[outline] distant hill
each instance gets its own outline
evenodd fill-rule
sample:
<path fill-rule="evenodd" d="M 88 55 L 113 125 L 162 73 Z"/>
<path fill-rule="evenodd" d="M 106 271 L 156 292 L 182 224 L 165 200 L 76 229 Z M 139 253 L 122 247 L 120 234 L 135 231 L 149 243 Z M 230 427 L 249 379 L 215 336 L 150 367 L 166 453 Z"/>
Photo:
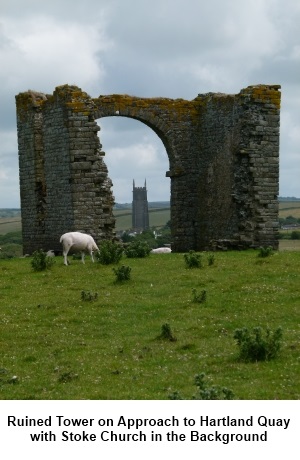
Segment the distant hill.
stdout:
<path fill-rule="evenodd" d="M 131 203 L 115 203 L 114 208 L 114 210 L 131 209 L 132 205 Z"/>
<path fill-rule="evenodd" d="M 300 201 L 300 198 L 292 197 L 279 197 L 278 200 L 281 201 Z"/>
<path fill-rule="evenodd" d="M 170 201 L 159 201 L 157 202 L 148 202 L 148 207 L 151 208 L 166 208 L 170 207 Z"/>
<path fill-rule="evenodd" d="M 19 217 L 21 214 L 21 210 L 18 208 L 0 208 L 0 218 L 15 217 Z"/>
<path fill-rule="evenodd" d="M 158 201 L 156 202 L 148 202 L 148 207 L 151 208 L 161 208 L 159 207 L 165 208 L 170 207 L 170 201 Z M 117 203 L 114 205 L 114 209 L 131 209 L 132 207 L 132 203 Z M 279 196 L 278 201 L 300 201 L 300 198 L 294 197 L 283 197 Z"/>
<path fill-rule="evenodd" d="M 19 208 L 0 208 L 0 218 L 12 217 L 16 217 L 21 215 L 21 209 Z M 153 208 L 157 209 L 158 208 L 166 208 L 170 207 L 170 201 L 158 201 L 154 202 L 148 202 L 148 205 L 149 209 Z M 114 208 L 114 210 L 120 210 L 125 209 L 127 210 L 132 208 L 132 203 L 115 203 Z M 280 202 L 285 201 L 283 202 L 290 201 L 300 201 L 300 198 L 294 197 L 281 197 L 281 195 L 278 199 Z"/>
<path fill-rule="evenodd" d="M 170 201 L 158 201 L 156 202 L 148 202 L 148 208 L 156 208 L 154 209 L 161 208 L 169 208 L 170 206 Z M 130 209 L 132 208 L 132 203 L 115 203 L 114 208 L 115 210 Z"/>

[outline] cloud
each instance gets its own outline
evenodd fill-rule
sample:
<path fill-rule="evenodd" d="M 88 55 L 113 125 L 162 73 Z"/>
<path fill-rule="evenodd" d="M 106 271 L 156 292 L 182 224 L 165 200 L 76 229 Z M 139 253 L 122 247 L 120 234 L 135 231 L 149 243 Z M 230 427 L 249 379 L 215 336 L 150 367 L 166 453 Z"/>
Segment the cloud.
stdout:
<path fill-rule="evenodd" d="M 2 67 L 0 78 L 5 83 L 7 88 L 28 90 L 28 88 L 52 92 L 55 86 L 66 83 L 81 85 L 85 87 L 91 87 L 103 77 L 104 71 L 95 58 L 96 54 L 107 50 L 110 46 L 109 40 L 105 40 L 104 35 L 99 28 L 94 25 L 88 26 L 83 26 L 78 23 L 61 23 L 44 16 L 39 16 L 18 22 L 12 19 L 6 20 L 2 27 L 2 33 L 5 38 L 2 43 L 1 52 L 1 59 L 6 65 Z M 9 80 L 6 75 L 10 75 Z"/>
<path fill-rule="evenodd" d="M 248 1 L 241 9 L 239 0 L 213 0 L 206 2 L 193 1 L 188 3 L 181 0 L 159 2 L 138 2 L 114 2 L 115 8 L 122 17 L 126 17 L 126 21 L 121 21 L 116 28 L 113 23 L 108 23 L 108 30 L 118 44 L 114 51 L 105 57 L 111 70 L 109 86 L 120 80 L 126 92 L 132 93 L 133 87 L 131 78 L 125 78 L 130 74 L 133 79 L 134 87 L 138 89 L 140 85 L 135 81 L 142 76 L 147 95 L 156 96 L 158 87 L 165 91 L 164 95 L 171 97 L 195 97 L 195 91 L 191 93 L 191 88 L 203 88 L 203 92 L 212 91 L 237 91 L 245 86 L 239 82 L 248 83 L 247 74 L 260 68 L 266 60 L 272 58 L 280 47 L 282 39 L 276 23 L 273 19 L 279 3 L 275 0 L 265 1 Z M 191 84 L 184 86 L 187 77 Z"/>
<path fill-rule="evenodd" d="M 299 115 L 296 119 L 289 111 L 281 111 L 281 128 L 285 134 L 284 138 L 281 137 L 280 160 L 280 194 L 284 196 L 295 196 L 300 197 L 299 189 L 298 188 L 300 173 L 300 140 L 299 119 Z"/>
<path fill-rule="evenodd" d="M 108 51 L 112 45 L 112 41 L 105 36 L 105 16 L 101 13 L 94 16 L 101 17 L 102 21 L 96 22 L 83 23 L 80 16 L 73 20 L 68 16 L 66 20 L 53 14 L 48 15 L 38 9 L 30 10 L 31 5 L 36 6 L 38 2 L 30 1 L 24 10 L 24 15 L 18 16 L 14 11 L 11 15 L 8 8 L 3 8 L 3 12 L 0 22 L 0 92 L 1 101 L 0 112 L 0 128 L 2 132 L 0 150 L 0 166 L 1 182 L 0 207 L 12 206 L 12 200 L 15 199 L 15 206 L 19 206 L 19 185 L 15 95 L 30 89 L 52 94 L 56 86 L 67 83 L 81 86 L 84 91 L 96 92 L 104 77 L 105 71 L 99 60 L 99 55 Z M 10 190 L 15 186 L 15 193 L 5 193 L 5 190 Z M 10 138 L 10 146 L 6 143 Z"/>
<path fill-rule="evenodd" d="M 101 129 L 99 136 L 105 155 L 104 160 L 108 168 L 109 174 L 113 182 L 114 197 L 117 202 L 132 202 L 132 180 L 135 179 L 137 186 L 143 186 L 145 178 L 147 180 L 148 194 L 149 201 L 169 200 L 170 196 L 170 180 L 164 176 L 169 167 L 169 163 L 166 151 L 162 142 L 152 130 L 139 121 L 119 117 L 113 118 L 98 119 Z"/>
<path fill-rule="evenodd" d="M 19 184 L 18 167 L 17 146 L 15 130 L 7 131 L 0 130 L 1 147 L 0 164 L 0 195 L 1 199 L 0 203 L 0 207 L 19 207 Z"/>

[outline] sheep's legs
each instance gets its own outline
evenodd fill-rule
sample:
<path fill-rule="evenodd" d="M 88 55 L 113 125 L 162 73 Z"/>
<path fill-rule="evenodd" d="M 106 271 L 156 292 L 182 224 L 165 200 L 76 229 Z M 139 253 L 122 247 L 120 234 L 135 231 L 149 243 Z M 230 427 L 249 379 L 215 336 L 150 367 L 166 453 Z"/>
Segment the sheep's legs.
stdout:
<path fill-rule="evenodd" d="M 63 251 L 64 261 L 64 263 L 66 266 L 70 264 L 70 262 L 69 262 L 67 257 L 69 250 L 67 251 Z M 81 260 L 84 265 L 85 263 L 85 251 L 81 251 Z M 94 262 L 93 252 L 91 250 L 90 254 L 92 262 Z"/>
<path fill-rule="evenodd" d="M 68 252 L 63 252 L 64 259 L 64 263 L 67 267 L 69 264 L 67 257 Z"/>
<path fill-rule="evenodd" d="M 70 264 L 67 257 L 68 255 L 68 253 L 70 249 L 70 247 L 65 250 L 63 250 L 64 262 L 65 265 L 68 266 Z"/>
<path fill-rule="evenodd" d="M 83 264 L 85 263 L 84 259 L 85 255 L 85 253 L 83 250 L 81 253 L 81 259 Z M 94 262 L 93 252 L 92 251 L 89 253 L 91 258 L 92 262 Z"/>

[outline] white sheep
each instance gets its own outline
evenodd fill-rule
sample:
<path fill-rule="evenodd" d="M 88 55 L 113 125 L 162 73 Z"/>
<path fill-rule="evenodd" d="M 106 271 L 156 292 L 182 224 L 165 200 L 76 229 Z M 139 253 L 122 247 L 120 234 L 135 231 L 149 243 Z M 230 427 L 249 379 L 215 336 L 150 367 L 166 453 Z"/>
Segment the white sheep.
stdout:
<path fill-rule="evenodd" d="M 87 251 L 90 255 L 93 262 L 94 262 L 93 251 L 100 251 L 92 236 L 79 232 L 69 232 L 62 235 L 60 239 L 60 243 L 62 243 L 63 247 L 64 264 L 67 265 L 69 264 L 67 257 L 69 251 L 72 249 L 72 252 L 76 252 L 81 251 L 81 257 L 82 263 L 86 263 L 84 261 L 85 254 Z"/>
<path fill-rule="evenodd" d="M 153 249 L 152 248 L 151 253 L 156 254 L 170 253 L 172 252 L 170 248 L 168 247 L 161 247 L 159 248 Z"/>

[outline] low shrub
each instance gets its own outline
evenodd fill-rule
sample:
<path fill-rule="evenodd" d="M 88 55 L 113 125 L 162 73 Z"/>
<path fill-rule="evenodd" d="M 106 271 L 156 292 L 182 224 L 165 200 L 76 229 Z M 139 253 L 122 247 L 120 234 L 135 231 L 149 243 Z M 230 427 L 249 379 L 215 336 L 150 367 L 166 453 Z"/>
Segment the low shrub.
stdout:
<path fill-rule="evenodd" d="M 273 253 L 273 248 L 271 247 L 261 247 L 260 249 L 259 247 L 258 257 L 264 258 L 267 257 L 271 256 Z"/>
<path fill-rule="evenodd" d="M 125 281 L 130 280 L 131 276 L 131 269 L 129 266 L 121 265 L 123 266 L 116 268 L 118 269 L 113 268 L 113 270 L 116 276 L 116 282 L 121 282 Z"/>
<path fill-rule="evenodd" d="M 38 250 L 33 253 L 32 261 L 31 259 L 31 265 L 34 271 L 42 271 L 51 268 L 55 262 L 55 258 L 47 256 L 47 252 L 46 254 L 43 250 Z"/>
<path fill-rule="evenodd" d="M 196 386 L 198 391 L 192 399 L 211 400 L 230 400 L 234 399 L 233 391 L 225 387 L 221 387 L 213 385 L 209 387 L 205 381 L 205 377 L 206 377 L 205 373 L 196 374 L 194 382 Z"/>
<path fill-rule="evenodd" d="M 192 398 L 183 398 L 181 394 L 177 391 L 176 391 L 169 395 L 168 399 L 175 400 L 189 399 L 196 400 L 230 400 L 234 399 L 234 394 L 232 390 L 225 387 L 221 387 L 213 385 L 214 386 L 208 386 L 205 380 L 205 373 L 195 375 L 194 382 L 197 388 L 197 393 L 192 396 Z"/>
<path fill-rule="evenodd" d="M 118 263 L 121 259 L 123 254 L 123 250 L 122 246 L 112 241 L 108 240 L 104 240 L 100 243 L 99 247 L 99 251 L 95 255 L 96 259 L 100 264 L 105 265 L 114 264 Z"/>
<path fill-rule="evenodd" d="M 214 265 L 215 261 L 215 255 L 213 254 L 208 254 L 208 265 L 210 266 Z"/>
<path fill-rule="evenodd" d="M 175 336 L 173 334 L 171 330 L 170 324 L 166 323 L 164 324 L 163 324 L 161 329 L 161 333 L 158 337 L 158 339 L 162 339 L 171 341 L 173 342 L 177 340 Z"/>
<path fill-rule="evenodd" d="M 255 327 L 250 332 L 248 328 L 244 327 L 244 328 L 235 330 L 234 334 L 234 338 L 236 341 L 239 348 L 239 358 L 243 361 L 247 362 L 264 361 L 272 359 L 276 357 L 281 347 L 282 331 L 281 327 L 278 327 L 273 333 L 268 327 L 264 333 L 262 327 Z"/>
<path fill-rule="evenodd" d="M 138 241 L 134 241 L 127 246 L 125 250 L 125 255 L 129 258 L 143 258 L 149 256 L 151 249 L 147 242 L 145 241 L 140 240 Z"/>
<path fill-rule="evenodd" d="M 84 301 L 92 301 L 97 300 L 98 296 L 98 292 L 92 293 L 94 292 L 88 291 L 83 291 L 85 290 L 81 291 L 81 299 Z"/>
<path fill-rule="evenodd" d="M 189 253 L 185 254 L 184 253 L 184 257 L 185 263 L 187 268 L 201 268 L 202 266 L 202 264 L 201 255 L 196 253 L 194 250 L 190 250 Z"/>

